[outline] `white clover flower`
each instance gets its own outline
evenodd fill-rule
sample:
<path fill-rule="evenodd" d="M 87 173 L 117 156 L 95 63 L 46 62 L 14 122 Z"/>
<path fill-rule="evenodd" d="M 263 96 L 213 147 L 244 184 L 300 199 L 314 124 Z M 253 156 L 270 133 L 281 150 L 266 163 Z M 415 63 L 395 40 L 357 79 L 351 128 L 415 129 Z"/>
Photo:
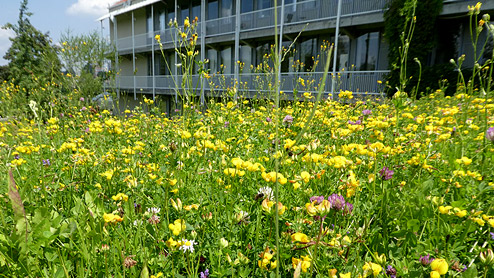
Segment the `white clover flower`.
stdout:
<path fill-rule="evenodd" d="M 259 189 L 257 195 L 263 194 L 264 199 L 265 198 L 269 198 L 267 199 L 271 200 L 273 199 L 273 192 L 272 188 L 266 186 Z"/>
<path fill-rule="evenodd" d="M 160 212 L 160 208 L 154 207 L 150 207 L 152 208 L 148 208 L 147 211 L 149 213 L 154 214 L 158 214 Z"/>

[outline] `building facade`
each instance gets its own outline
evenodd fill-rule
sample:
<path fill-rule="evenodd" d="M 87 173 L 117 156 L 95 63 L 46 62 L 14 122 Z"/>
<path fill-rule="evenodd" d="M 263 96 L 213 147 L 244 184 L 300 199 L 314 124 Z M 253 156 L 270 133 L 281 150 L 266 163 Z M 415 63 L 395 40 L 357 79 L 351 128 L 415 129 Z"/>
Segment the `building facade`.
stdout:
<path fill-rule="evenodd" d="M 243 85 L 240 89 L 248 95 L 263 93 L 263 89 L 256 83 L 265 74 L 257 72 L 256 68 L 262 63 L 274 42 L 274 9 L 283 20 L 283 47 L 295 50 L 288 53 L 281 66 L 281 90 L 288 93 L 296 89 L 298 77 L 318 80 L 322 77 L 323 61 L 317 62 L 324 41 L 334 43 L 336 32 L 338 36 L 336 56 L 329 70 L 334 70 L 335 82 L 327 82 L 325 93 L 341 89 L 373 94 L 381 92 L 383 85 L 378 83 L 388 72 L 388 47 L 382 35 L 384 26 L 383 14 L 388 0 L 285 0 L 283 6 L 274 7 L 274 0 L 124 0 L 116 3 L 109 8 L 109 14 L 99 20 L 109 19 L 110 38 L 117 50 L 115 69 L 118 73 L 116 85 L 118 91 L 129 95 L 136 99 L 147 94 L 149 99 L 161 94 L 163 99 L 176 99 L 175 81 L 181 78 L 173 42 L 177 31 L 167 23 L 176 19 L 179 24 L 183 24 L 185 18 L 198 18 L 198 58 L 210 60 L 207 66 L 215 84 L 225 84 L 219 90 L 232 86 L 239 80 Z M 476 1 L 445 0 L 440 18 L 446 20 L 467 20 L 467 5 L 475 5 Z M 466 30 L 458 30 L 456 53 L 472 52 Z M 494 11 L 494 1 L 487 1 L 481 8 Z M 156 40 L 155 35 L 160 35 L 164 50 L 164 58 Z M 204 83 L 203 96 L 207 96 L 211 89 L 208 81 Z M 433 63 L 441 53 L 433 53 L 429 63 Z M 201 76 L 193 76 L 197 82 L 201 82 Z"/>

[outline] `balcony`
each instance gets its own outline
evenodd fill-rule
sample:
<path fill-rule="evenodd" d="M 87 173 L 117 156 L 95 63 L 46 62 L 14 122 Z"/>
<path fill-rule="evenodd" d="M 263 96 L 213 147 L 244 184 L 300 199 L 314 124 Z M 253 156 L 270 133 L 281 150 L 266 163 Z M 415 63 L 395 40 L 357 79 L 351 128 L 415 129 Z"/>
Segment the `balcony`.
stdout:
<path fill-rule="evenodd" d="M 155 44 L 155 49 L 159 49 L 159 46 L 155 38 L 156 35 L 160 35 L 161 39 L 163 45 L 170 44 L 175 40 L 176 29 L 168 28 L 161 31 L 150 32 L 141 34 L 136 34 L 133 41 L 132 36 L 123 38 L 117 39 L 116 44 L 117 50 L 120 52 L 127 52 L 132 51 L 134 43 L 134 49 L 141 50 L 150 51 L 153 43 Z M 197 34 L 199 39 L 201 38 L 200 29 L 202 24 L 198 24 L 196 29 L 198 30 Z M 183 31 L 183 26 L 178 27 Z"/>
<path fill-rule="evenodd" d="M 304 1 L 285 5 L 284 14 L 284 21 L 287 25 L 332 19 L 336 19 L 338 0 L 308 0 Z M 139 34 L 135 34 L 133 43 L 132 37 L 125 37 L 117 40 L 117 51 L 127 52 L 131 50 L 134 42 L 134 48 L 138 50 L 143 49 L 149 50 L 156 34 L 160 34 L 164 44 L 171 41 L 175 34 L 175 30 L 168 28 L 162 31 Z M 274 14 L 275 8 L 269 8 L 240 14 L 240 32 L 274 27 Z M 345 0 L 342 5 L 342 17 L 353 16 L 371 13 L 381 13 L 385 7 L 386 0 Z M 205 22 L 206 26 L 206 36 L 210 37 L 235 33 L 236 15 L 231 16 L 208 20 Z M 200 23 L 197 28 L 197 32 L 200 38 Z M 278 14 L 281 15 L 281 7 L 277 7 Z"/>
<path fill-rule="evenodd" d="M 390 71 L 383 70 L 381 71 L 343 71 L 337 73 L 335 87 L 335 91 L 344 90 L 350 90 L 357 94 L 379 94 L 383 89 L 383 85 L 378 83 L 378 80 L 383 80 L 385 75 Z M 282 73 L 280 80 L 280 89 L 286 93 L 292 93 L 295 89 L 300 92 L 310 91 L 315 92 L 317 88 L 312 88 L 307 90 L 299 85 L 297 81 L 300 77 L 305 80 L 314 80 L 315 84 L 319 84 L 323 76 L 323 72 L 318 72 L 310 73 L 303 72 L 299 73 Z M 240 74 L 240 81 L 246 85 L 239 88 L 240 91 L 248 92 L 252 95 L 258 93 L 266 93 L 267 84 L 272 84 L 274 80 L 272 76 L 264 74 L 252 73 L 254 74 Z M 135 88 L 137 92 L 144 91 L 149 92 L 153 90 L 153 76 L 118 76 L 116 85 L 121 89 L 133 90 L 135 81 Z M 205 80 L 205 90 L 209 92 L 214 91 L 222 91 L 233 86 L 235 78 L 233 74 L 218 74 L 212 75 L 211 79 Z M 158 92 L 162 92 L 166 94 L 173 94 L 177 83 L 180 87 L 182 76 L 176 76 L 165 75 L 165 76 L 154 76 L 154 87 Z M 196 75 L 192 77 L 192 83 L 189 87 L 200 90 L 200 77 Z M 323 91 L 327 93 L 331 91 L 332 86 L 331 82 L 331 78 L 328 78 Z M 210 88 L 210 83 L 215 87 Z"/>

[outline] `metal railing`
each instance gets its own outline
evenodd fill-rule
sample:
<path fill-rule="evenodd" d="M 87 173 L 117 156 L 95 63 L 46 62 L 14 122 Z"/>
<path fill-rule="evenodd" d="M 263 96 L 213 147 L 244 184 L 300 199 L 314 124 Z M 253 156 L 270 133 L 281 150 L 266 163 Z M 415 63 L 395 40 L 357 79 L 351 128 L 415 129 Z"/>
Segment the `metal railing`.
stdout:
<path fill-rule="evenodd" d="M 383 85 L 377 81 L 384 80 L 385 76 L 390 71 L 384 70 L 376 71 L 342 71 L 337 73 L 335 91 L 345 90 L 349 90 L 355 93 L 379 93 L 383 91 Z M 290 94 L 295 90 L 299 92 L 315 92 L 323 77 L 323 72 L 299 72 L 295 73 L 282 73 L 280 79 L 280 90 Z M 249 73 L 239 75 L 239 90 L 254 92 L 263 92 L 267 90 L 269 84 L 273 84 L 274 79 L 273 75 L 258 73 Z M 153 89 L 153 76 L 118 76 L 117 81 L 121 89 L 133 90 L 135 81 L 135 87 L 138 92 L 142 90 L 149 91 Z M 205 90 L 223 91 L 232 88 L 235 83 L 234 74 L 215 74 L 204 82 Z M 176 89 L 176 84 L 181 88 L 182 76 L 161 75 L 155 77 L 155 89 L 172 91 Z M 192 75 L 192 85 L 187 84 L 186 88 L 200 90 L 200 77 L 197 75 Z M 327 93 L 331 91 L 331 78 L 328 78 L 323 91 Z M 315 84 L 309 88 L 300 85 L 299 79 L 303 79 L 305 84 Z"/>
<path fill-rule="evenodd" d="M 227 17 L 224 17 L 216 19 L 214 19 L 206 21 L 206 35 L 208 36 L 212 36 L 233 33 L 235 32 L 235 24 L 236 16 L 231 16 Z"/>
<path fill-rule="evenodd" d="M 133 41 L 132 36 L 121 38 L 117 40 L 118 51 L 127 51 L 132 50 L 134 44 L 135 49 L 144 48 L 150 48 L 153 42 L 158 49 L 159 47 L 157 42 L 155 39 L 155 35 L 160 35 L 163 44 L 171 43 L 174 41 L 175 35 L 177 31 L 175 28 L 167 28 L 164 30 L 158 31 L 139 34 L 135 35 Z M 200 24 L 198 24 L 196 28 L 198 37 L 199 39 L 201 37 L 200 30 Z M 183 31 L 183 26 L 178 27 Z M 218 31 L 224 31 L 222 29 Z"/>
<path fill-rule="evenodd" d="M 336 18 L 338 0 L 308 0 L 304 1 L 285 5 L 285 17 L 284 21 L 287 25 L 306 22 L 310 22 L 319 20 Z M 247 31 L 266 28 L 270 28 L 274 26 L 274 7 L 240 14 L 240 31 Z M 387 0 L 349 0 L 343 1 L 342 8 L 342 17 L 370 13 L 383 12 Z M 206 21 L 206 36 L 214 36 L 234 33 L 236 16 L 232 15 Z M 165 30 L 134 35 L 134 45 L 137 49 L 145 47 L 150 47 L 154 40 L 155 34 L 160 34 L 162 39 L 163 43 L 171 41 L 176 29 L 167 27 Z M 132 50 L 132 36 L 117 39 L 118 51 Z M 197 27 L 199 38 L 200 36 L 200 23 Z M 281 7 L 277 7 L 279 15 L 281 13 Z"/>

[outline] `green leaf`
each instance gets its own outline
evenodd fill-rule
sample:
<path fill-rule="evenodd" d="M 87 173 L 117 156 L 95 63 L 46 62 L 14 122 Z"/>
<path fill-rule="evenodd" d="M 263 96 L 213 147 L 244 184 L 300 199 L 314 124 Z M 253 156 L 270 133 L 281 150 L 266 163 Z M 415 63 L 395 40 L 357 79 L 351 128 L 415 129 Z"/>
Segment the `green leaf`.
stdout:
<path fill-rule="evenodd" d="M 420 227 L 420 221 L 417 219 L 412 219 L 407 221 L 407 229 L 410 230 L 415 233 L 419 231 Z"/>
<path fill-rule="evenodd" d="M 58 257 L 59 256 L 55 253 L 47 252 L 45 252 L 45 257 L 48 261 L 49 262 L 54 262 Z"/>

